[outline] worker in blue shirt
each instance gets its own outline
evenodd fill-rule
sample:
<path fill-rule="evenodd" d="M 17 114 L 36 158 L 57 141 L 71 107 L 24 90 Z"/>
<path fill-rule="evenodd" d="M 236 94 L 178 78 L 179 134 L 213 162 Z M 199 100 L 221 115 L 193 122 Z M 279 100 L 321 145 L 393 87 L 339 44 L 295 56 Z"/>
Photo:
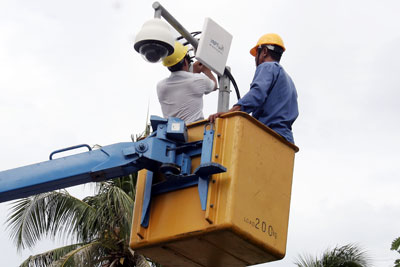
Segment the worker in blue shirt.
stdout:
<path fill-rule="evenodd" d="M 297 92 L 294 84 L 292 80 L 279 63 L 282 54 L 286 49 L 280 36 L 274 33 L 270 33 L 262 36 L 258 41 L 257 45 L 250 50 L 250 54 L 255 57 L 256 71 L 248 93 L 235 104 L 228 112 L 237 111 L 243 111 L 247 113 L 252 113 L 253 117 L 272 129 L 283 137 L 289 142 L 294 143 L 292 129 L 292 125 L 298 115 Z M 210 122 L 214 122 L 216 118 L 227 112 L 220 112 L 209 116 Z"/>

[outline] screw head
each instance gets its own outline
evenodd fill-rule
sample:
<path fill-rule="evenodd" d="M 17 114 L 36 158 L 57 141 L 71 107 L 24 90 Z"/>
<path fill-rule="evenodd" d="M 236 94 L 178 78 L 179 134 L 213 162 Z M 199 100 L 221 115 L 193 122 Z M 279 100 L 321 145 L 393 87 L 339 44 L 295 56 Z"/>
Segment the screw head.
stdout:
<path fill-rule="evenodd" d="M 147 145 L 144 143 L 139 143 L 136 148 L 137 151 L 139 152 L 143 152 L 147 150 Z"/>

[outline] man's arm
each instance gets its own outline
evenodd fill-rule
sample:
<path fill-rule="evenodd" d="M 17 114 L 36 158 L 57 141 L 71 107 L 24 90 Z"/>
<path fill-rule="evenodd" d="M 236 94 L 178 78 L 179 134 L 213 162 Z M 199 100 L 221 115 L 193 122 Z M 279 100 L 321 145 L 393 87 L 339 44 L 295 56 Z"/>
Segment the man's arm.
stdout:
<path fill-rule="evenodd" d="M 217 81 L 213 74 L 212 74 L 211 70 L 198 61 L 196 61 L 193 65 L 193 73 L 203 73 L 210 79 L 214 82 L 214 89 L 212 90 L 216 90 L 217 88 Z"/>
<path fill-rule="evenodd" d="M 241 107 L 240 105 L 234 105 L 229 111 L 225 112 L 220 112 L 213 114 L 209 116 L 208 120 L 212 123 L 216 120 L 215 119 L 226 113 L 236 111 L 240 111 Z"/>
<path fill-rule="evenodd" d="M 242 111 L 247 112 L 245 113 L 250 113 L 254 111 L 260 107 L 265 101 L 268 97 L 271 86 L 274 82 L 279 72 L 279 68 L 277 68 L 274 64 L 264 63 L 257 67 L 253 80 L 250 86 L 250 90 L 236 103 L 242 106 Z"/>

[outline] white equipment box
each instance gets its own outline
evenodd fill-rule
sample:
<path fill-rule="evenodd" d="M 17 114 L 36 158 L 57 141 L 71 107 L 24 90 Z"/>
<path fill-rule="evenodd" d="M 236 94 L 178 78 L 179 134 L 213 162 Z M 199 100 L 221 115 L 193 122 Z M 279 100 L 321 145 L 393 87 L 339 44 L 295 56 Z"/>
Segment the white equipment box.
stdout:
<path fill-rule="evenodd" d="M 226 65 L 227 59 L 229 52 L 232 39 L 232 35 L 229 33 L 210 18 L 206 18 L 204 22 L 202 33 L 196 53 L 196 59 L 216 73 L 220 76 L 222 76 Z"/>

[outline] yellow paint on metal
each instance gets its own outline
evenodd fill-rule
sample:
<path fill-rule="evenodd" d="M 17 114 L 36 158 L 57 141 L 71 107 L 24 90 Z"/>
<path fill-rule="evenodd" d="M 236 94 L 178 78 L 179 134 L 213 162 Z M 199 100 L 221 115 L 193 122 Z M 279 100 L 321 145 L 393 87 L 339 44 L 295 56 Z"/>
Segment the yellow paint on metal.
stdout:
<path fill-rule="evenodd" d="M 294 160 L 294 155 L 298 148 L 281 137 L 276 133 L 245 113 L 234 111 L 216 120 L 215 127 L 212 161 L 219 163 L 227 168 L 227 172 L 211 176 L 206 210 L 202 212 L 197 187 L 193 187 L 166 193 L 152 198 L 149 227 L 146 229 L 140 226 L 145 179 L 145 171 L 140 172 L 137 185 L 137 191 L 131 235 L 130 247 L 140 253 L 165 266 L 244 266 L 282 259 L 286 252 L 286 247 L 291 191 Z M 189 141 L 201 140 L 207 120 L 188 125 Z M 200 164 L 199 157 L 192 161 L 192 171 Z"/>

